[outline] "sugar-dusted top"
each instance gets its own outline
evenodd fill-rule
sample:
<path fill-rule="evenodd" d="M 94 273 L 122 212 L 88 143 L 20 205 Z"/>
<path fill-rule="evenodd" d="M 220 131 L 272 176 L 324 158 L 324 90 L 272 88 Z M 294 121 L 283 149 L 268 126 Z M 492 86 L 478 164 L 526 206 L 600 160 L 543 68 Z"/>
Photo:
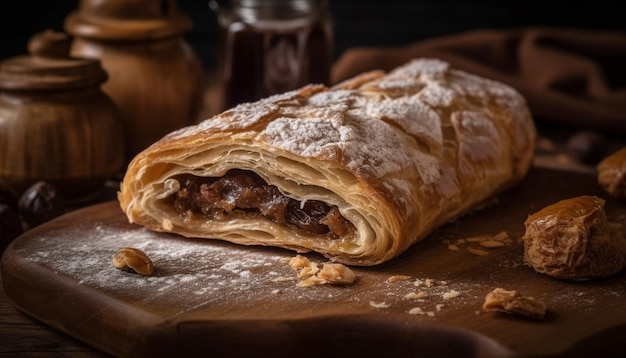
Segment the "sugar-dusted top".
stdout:
<path fill-rule="evenodd" d="M 367 177 L 380 178 L 406 167 L 408 163 L 413 163 L 423 182 L 432 183 L 439 181 L 442 170 L 440 161 L 433 159 L 441 156 L 446 138 L 444 134 L 446 128 L 453 128 L 450 118 L 455 111 L 482 111 L 481 103 L 496 101 L 514 115 L 525 105 L 524 100 L 514 89 L 504 84 L 451 68 L 448 63 L 437 59 L 416 59 L 384 75 L 368 81 L 353 89 L 331 89 L 321 86 L 309 86 L 299 90 L 269 97 L 253 103 L 243 103 L 194 127 L 185 128 L 171 134 L 169 138 L 173 139 L 200 131 L 238 132 L 253 128 L 257 133 L 254 140 L 299 156 L 341 161 L 355 172 Z M 407 140 L 416 141 L 419 152 L 403 150 Z M 472 98 L 472 107 L 465 104 L 468 98 Z M 487 116 L 472 116 L 476 118 Z"/>

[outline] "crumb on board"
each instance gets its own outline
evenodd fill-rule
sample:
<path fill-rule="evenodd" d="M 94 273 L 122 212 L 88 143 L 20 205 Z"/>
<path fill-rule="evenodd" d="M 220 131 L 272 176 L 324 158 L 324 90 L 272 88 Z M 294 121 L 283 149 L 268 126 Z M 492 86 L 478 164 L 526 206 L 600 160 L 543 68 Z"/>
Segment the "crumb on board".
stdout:
<path fill-rule="evenodd" d="M 323 263 L 321 270 L 318 265 L 302 255 L 297 255 L 289 260 L 289 264 L 297 273 L 297 278 L 301 280 L 297 284 L 298 287 L 308 287 L 326 284 L 337 285 L 349 285 L 355 282 L 356 276 L 352 270 L 343 264 L 337 263 Z"/>
<path fill-rule="evenodd" d="M 411 279 L 411 276 L 405 275 L 393 275 L 388 278 L 387 281 L 391 283 L 402 281 L 405 281 Z"/>
<path fill-rule="evenodd" d="M 448 287 L 448 281 L 426 277 L 416 278 L 409 275 L 398 274 L 389 276 L 384 280 L 388 283 L 395 283 L 394 287 L 404 287 L 408 285 L 421 288 L 414 291 L 407 292 L 400 296 L 408 302 L 427 302 L 433 300 L 431 309 L 427 310 L 423 307 L 416 306 L 404 311 L 408 314 L 422 316 L 433 317 L 446 306 L 443 302 L 447 302 L 461 295 L 460 291 Z M 327 284 L 348 285 L 355 281 L 356 275 L 347 267 L 342 264 L 334 263 L 327 263 L 320 265 L 299 254 L 287 260 L 280 260 L 286 262 L 297 274 L 293 277 L 277 277 L 271 281 L 278 282 L 292 280 L 298 280 L 297 287 L 308 287 Z M 378 309 L 386 309 L 392 307 L 393 302 L 369 300 L 369 306 Z M 389 292 L 387 296 L 396 296 L 395 292 Z"/>
<path fill-rule="evenodd" d="M 467 250 L 474 255 L 479 256 L 488 256 L 490 253 L 488 251 L 471 247 L 468 247 Z"/>
<path fill-rule="evenodd" d="M 370 306 L 371 306 L 378 309 L 385 308 L 389 308 L 391 305 L 384 302 L 382 302 L 378 303 L 373 301 L 369 301 Z"/>
<path fill-rule="evenodd" d="M 273 282 L 278 282 L 293 281 L 297 279 L 294 277 L 290 277 L 280 276 L 270 280 Z"/>
<path fill-rule="evenodd" d="M 524 296 L 514 290 L 508 290 L 501 288 L 496 288 L 488 293 L 483 304 L 483 309 L 486 311 L 494 311 L 508 313 L 514 313 L 537 319 L 541 319 L 545 317 L 547 310 L 547 306 L 543 303 L 531 297 Z"/>
<path fill-rule="evenodd" d="M 446 244 L 449 251 L 456 252 L 460 251 L 462 245 L 467 245 L 467 251 L 477 256 L 485 256 L 489 255 L 489 251 L 483 249 L 492 249 L 501 248 L 512 244 L 512 240 L 506 231 L 501 231 L 493 235 L 482 235 L 464 238 L 460 238 L 455 240 L 447 239 L 443 241 Z"/>
<path fill-rule="evenodd" d="M 448 244 L 448 250 L 456 252 L 461 250 L 460 249 L 458 245 L 452 244 Z"/>
<path fill-rule="evenodd" d="M 426 292 L 422 291 L 416 293 L 414 292 L 412 292 L 405 295 L 404 297 L 408 299 L 420 299 L 428 297 L 428 295 Z"/>
<path fill-rule="evenodd" d="M 444 281 L 436 280 L 431 278 L 421 279 L 417 278 L 419 279 L 415 279 L 414 286 L 419 287 L 421 286 L 432 287 L 436 285 L 439 286 L 446 286 L 448 282 Z"/>
<path fill-rule="evenodd" d="M 456 290 L 451 290 L 442 294 L 442 298 L 445 300 L 449 300 L 457 297 L 461 295 L 461 292 L 460 292 Z"/>
<path fill-rule="evenodd" d="M 408 312 L 409 314 L 418 315 L 426 315 L 432 317 L 436 314 L 432 311 L 425 311 L 420 307 L 413 307 L 415 308 L 411 308 Z"/>

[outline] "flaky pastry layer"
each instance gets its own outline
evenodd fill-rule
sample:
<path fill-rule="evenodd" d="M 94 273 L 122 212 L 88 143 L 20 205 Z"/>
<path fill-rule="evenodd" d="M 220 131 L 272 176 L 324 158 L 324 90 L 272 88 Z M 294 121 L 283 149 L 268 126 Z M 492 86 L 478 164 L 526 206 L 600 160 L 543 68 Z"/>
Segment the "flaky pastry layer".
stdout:
<path fill-rule="evenodd" d="M 367 73 L 330 88 L 314 84 L 252 103 L 244 103 L 195 125 L 171 133 L 137 155 L 129 165 L 118 195 L 121 207 L 131 221 L 156 231 L 170 232 L 189 237 L 225 240 L 240 244 L 276 246 L 301 252 L 316 251 L 335 261 L 355 265 L 376 265 L 395 257 L 439 227 L 521 180 L 532 164 L 536 129 L 525 99 L 515 90 L 507 85 L 451 68 L 448 63 L 435 59 L 416 59 L 388 73 L 377 71 Z M 253 172 L 285 196 L 302 204 L 318 200 L 336 208 L 355 228 L 350 234 L 337 237 L 307 231 L 290 224 L 273 220 L 253 210 L 235 210 L 216 215 L 182 213 L 175 209 L 168 198 L 181 192 L 180 174 L 189 174 L 198 177 L 220 178 L 234 169 Z"/>

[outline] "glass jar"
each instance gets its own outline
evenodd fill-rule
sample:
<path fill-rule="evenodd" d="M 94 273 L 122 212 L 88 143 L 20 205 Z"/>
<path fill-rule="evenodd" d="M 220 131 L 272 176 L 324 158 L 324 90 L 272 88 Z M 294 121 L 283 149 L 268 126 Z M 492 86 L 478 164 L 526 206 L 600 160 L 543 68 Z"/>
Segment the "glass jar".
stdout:
<path fill-rule="evenodd" d="M 219 27 L 218 50 L 218 67 L 221 77 L 223 111 L 243 102 L 250 102 L 275 94 L 299 88 L 310 83 L 329 85 L 330 81 L 330 71 L 333 58 L 333 28 L 327 0 L 243 0 L 217 1 L 210 1 L 210 6 L 216 13 Z"/>

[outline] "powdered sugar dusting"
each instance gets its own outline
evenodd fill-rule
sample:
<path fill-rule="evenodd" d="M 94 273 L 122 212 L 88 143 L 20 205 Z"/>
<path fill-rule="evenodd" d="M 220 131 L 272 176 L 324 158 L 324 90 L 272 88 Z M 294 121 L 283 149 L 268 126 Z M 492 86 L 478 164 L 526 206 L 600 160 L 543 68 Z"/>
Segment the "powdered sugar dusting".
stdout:
<path fill-rule="evenodd" d="M 407 301 L 403 297 L 412 287 L 410 281 L 404 285 L 402 297 L 389 298 L 391 290 L 384 275 L 367 273 L 355 268 L 356 280 L 354 288 L 348 289 L 331 286 L 306 288 L 298 287 L 296 274 L 287 262 L 296 255 L 290 251 L 268 248 L 249 247 L 225 243 L 221 241 L 188 239 L 169 234 L 156 233 L 137 226 L 115 227 L 106 222 L 96 223 L 87 221 L 78 225 L 52 230 L 43 237 L 32 239 L 23 252 L 26 262 L 47 268 L 59 276 L 63 276 L 82 286 L 147 310 L 155 310 L 162 314 L 172 316 L 203 307 L 214 310 L 224 309 L 235 310 L 256 307 L 263 301 L 265 307 L 280 311 L 286 304 L 317 308 L 318 315 L 325 309 L 332 309 L 338 303 L 357 311 L 369 311 L 371 307 L 368 302 L 388 300 L 391 310 L 404 314 L 404 310 L 396 306 L 401 300 L 405 306 Z M 144 276 L 115 268 L 111 262 L 112 255 L 121 247 L 132 247 L 142 250 L 153 261 L 155 269 L 152 275 Z M 355 296 L 360 283 L 369 285 L 373 291 Z M 468 288 L 451 284 L 449 287 L 460 291 Z M 327 262 L 316 256 L 312 259 L 317 263 Z M 266 315 L 265 310 L 260 310 L 261 314 Z"/>
<path fill-rule="evenodd" d="M 276 265 L 282 256 L 274 255 L 262 255 L 253 251 L 239 257 L 222 245 L 207 244 L 206 240 L 190 240 L 160 235 L 143 228 L 122 231 L 103 226 L 96 226 L 89 239 L 78 237 L 65 237 L 66 241 L 60 241 L 56 244 L 49 240 L 41 244 L 41 249 L 34 252 L 27 260 L 33 262 L 53 265 L 57 274 L 72 277 L 80 284 L 97 288 L 114 293 L 122 293 L 126 290 L 141 288 L 149 292 L 151 299 L 155 299 L 161 295 L 178 295 L 178 291 L 200 295 L 226 287 L 236 291 L 250 289 L 255 283 L 251 278 L 253 272 Z M 111 258 L 120 247 L 133 247 L 144 251 L 156 266 L 153 275 L 143 277 L 136 274 L 119 270 L 112 266 Z M 269 270 L 261 280 L 268 280 L 280 274 Z M 84 243 L 77 245 L 68 245 L 66 240 Z"/>
<path fill-rule="evenodd" d="M 446 62 L 436 59 L 430 59 L 427 58 L 423 59 L 417 59 L 397 68 L 390 73 L 390 78 L 401 78 L 405 76 L 414 77 L 419 77 L 423 75 L 433 78 L 437 78 L 441 77 L 450 69 L 450 65 Z"/>
<path fill-rule="evenodd" d="M 225 243 L 221 241 L 188 239 L 169 234 L 156 233 L 136 226 L 119 227 L 106 222 L 97 223 L 86 221 L 78 225 L 50 230 L 45 236 L 32 238 L 23 249 L 25 261 L 51 270 L 55 275 L 67 277 L 76 284 L 149 311 L 154 309 L 159 315 L 172 316 L 199 309 L 228 310 L 252 309 L 263 302 L 264 309 L 259 311 L 261 315 L 267 316 L 266 308 L 279 312 L 287 305 L 300 305 L 305 309 L 315 308 L 316 315 L 339 304 L 357 311 L 370 311 L 369 301 L 384 301 L 389 293 L 389 287 L 385 288 L 385 276 L 366 274 L 355 268 L 356 288 L 361 282 L 376 289 L 366 294 L 355 295 L 359 288 L 348 289 L 331 286 L 306 288 L 298 287 L 296 274 L 287 262 L 296 255 L 291 251 L 269 248 L 249 247 Z M 153 261 L 155 269 L 152 275 L 144 276 L 115 268 L 111 262 L 112 255 L 121 247 L 132 247 L 142 250 Z M 316 263 L 327 262 L 315 256 Z M 396 304 L 399 297 L 388 302 Z"/>
<path fill-rule="evenodd" d="M 298 156 L 339 161 L 357 175 L 375 178 L 390 176 L 404 168 L 408 162 L 413 164 L 422 182 L 429 184 L 436 183 L 444 171 L 441 160 L 444 143 L 443 128 L 453 126 L 448 115 L 440 115 L 445 109 L 464 97 L 478 98 L 482 101 L 490 101 L 495 96 L 503 105 L 513 109 L 524 104 L 515 90 L 503 84 L 454 69 L 446 62 L 435 59 L 417 59 L 397 68 L 386 75 L 362 84 L 360 88 L 329 90 L 322 88 L 303 89 L 269 97 L 253 103 L 243 103 L 224 113 L 201 123 L 196 130 L 227 131 L 261 125 L 256 140 L 267 144 L 270 149 L 275 148 Z M 422 152 L 414 153 L 405 149 L 414 147 L 408 142 L 407 134 L 419 143 Z M 195 129 L 185 129 L 171 135 L 173 139 L 190 134 Z M 404 191 L 408 188 L 403 185 L 392 191 Z M 457 152 L 452 149 L 445 154 L 453 156 Z"/>
<path fill-rule="evenodd" d="M 166 138 L 173 140 L 187 136 L 198 131 L 214 130 L 225 131 L 248 128 L 269 117 L 280 110 L 278 103 L 292 101 L 297 99 L 302 96 L 298 90 L 292 90 L 284 93 L 273 95 L 255 102 L 248 102 L 242 103 L 220 114 L 207 119 L 194 126 L 185 127 L 168 134 Z"/>
<path fill-rule="evenodd" d="M 442 118 L 435 108 L 450 106 L 457 96 L 475 96 L 485 98 L 490 95 L 501 96 L 514 96 L 515 91 L 507 86 L 460 71 L 451 69 L 448 63 L 433 59 L 419 59 L 400 67 L 383 77 L 373 80 L 372 84 L 382 89 L 396 89 L 403 86 L 418 92 L 407 91 L 398 97 L 380 99 L 368 93 L 369 84 L 363 84 L 362 89 L 319 92 L 310 97 L 294 117 L 293 108 L 282 108 L 283 116 L 271 122 L 259 138 L 274 146 L 307 157 L 343 158 L 345 164 L 357 173 L 373 177 L 382 177 L 398 171 L 408 162 L 415 162 L 421 177 L 427 178 L 425 182 L 434 183 L 440 176 L 442 171 L 437 160 L 428 160 L 426 156 L 406 152 L 403 135 L 409 134 L 425 145 L 430 156 L 438 152 L 443 145 L 443 127 L 451 125 L 446 118 Z M 414 160 L 427 160 L 424 165 Z M 362 145 L 376 142 L 376 146 Z"/>
<path fill-rule="evenodd" d="M 326 155 L 325 153 L 341 150 L 341 143 L 351 140 L 353 133 L 352 129 L 343 125 L 343 114 L 348 107 L 342 103 L 325 107 L 316 108 L 299 117 L 280 117 L 269 123 L 265 130 L 261 132 L 258 138 L 278 148 L 299 154 L 305 157 L 320 157 Z"/>
<path fill-rule="evenodd" d="M 451 105 L 456 95 L 455 91 L 439 83 L 432 83 L 426 87 L 416 95 L 418 98 L 431 106 L 436 107 L 446 107 Z"/>
<path fill-rule="evenodd" d="M 438 113 L 422 101 L 417 101 L 412 98 L 401 97 L 396 99 L 388 99 L 374 105 L 369 105 L 367 110 L 372 118 L 386 118 L 401 127 L 406 133 L 416 137 L 419 140 L 434 148 L 441 148 L 443 140 L 441 126 L 441 119 Z"/>
<path fill-rule="evenodd" d="M 313 105 L 318 107 L 331 105 L 336 104 L 348 104 L 353 101 L 357 99 L 358 97 L 354 91 L 344 90 L 334 90 L 332 91 L 326 91 L 315 94 L 309 98 L 309 104 Z"/>
<path fill-rule="evenodd" d="M 466 161 L 477 162 L 492 160 L 493 161 L 498 160 L 497 149 L 501 147 L 501 138 L 493 122 L 485 114 L 474 111 L 459 111 L 452 114 L 452 122 L 459 137 L 469 139 L 460 142 L 459 150 L 460 162 Z"/>
<path fill-rule="evenodd" d="M 94 325 L 121 317 L 129 322 L 139 315 L 141 329 L 175 331 L 187 322 L 206 323 L 206 334 L 235 332 L 248 322 L 257 322 L 268 329 L 267 335 L 284 332 L 276 323 L 307 320 L 350 320 L 354 317 L 372 317 L 374 321 L 390 319 L 408 326 L 422 322 L 437 322 L 450 327 L 466 327 L 472 330 L 493 324 L 514 325 L 521 322 L 506 320 L 481 310 L 485 295 L 495 287 L 503 285 L 522 291 L 544 302 L 555 314 L 548 323 L 552 326 L 581 327 L 571 332 L 582 337 L 593 336 L 624 323 L 623 307 L 626 290 L 623 273 L 605 280 L 587 282 L 583 285 L 564 282 L 550 282 L 523 264 L 519 241 L 492 250 L 492 254 L 484 257 L 471 255 L 467 250 L 449 251 L 445 240 L 467 240 L 486 232 L 471 217 L 443 227 L 413 250 L 382 266 L 365 268 L 353 267 L 357 279 L 349 286 L 333 286 L 297 287 L 297 273 L 287 264 L 296 254 L 290 251 L 263 247 L 234 245 L 219 241 L 185 239 L 169 234 L 158 234 L 127 223 L 116 205 L 104 207 L 90 208 L 79 216 L 63 217 L 39 227 L 17 239 L 3 258 L 3 280 L 12 285 L 8 293 L 37 291 L 39 299 L 63 300 L 66 296 L 80 306 L 82 315 L 59 315 L 36 299 L 22 300 L 23 307 L 45 313 L 42 317 L 54 317 L 53 326 L 69 327 L 68 333 L 80 326 L 74 323 L 88 315 Z M 111 257 L 123 245 L 142 249 L 155 263 L 154 275 L 144 276 L 113 268 Z M 507 200 L 482 217 L 488 219 L 517 206 L 528 207 L 531 197 Z M 520 232 L 514 221 L 489 220 L 490 228 L 500 225 L 509 232 Z M 590 331 L 584 320 L 600 318 L 603 324 Z M 328 261 L 315 254 L 305 254 L 312 261 L 321 264 Z M 34 274 L 43 278 L 34 280 L 19 280 Z M 548 331 L 558 335 L 561 331 L 557 329 Z M 545 289 L 547 282 L 555 289 Z M 536 332 L 543 336 L 547 331 Z"/>

